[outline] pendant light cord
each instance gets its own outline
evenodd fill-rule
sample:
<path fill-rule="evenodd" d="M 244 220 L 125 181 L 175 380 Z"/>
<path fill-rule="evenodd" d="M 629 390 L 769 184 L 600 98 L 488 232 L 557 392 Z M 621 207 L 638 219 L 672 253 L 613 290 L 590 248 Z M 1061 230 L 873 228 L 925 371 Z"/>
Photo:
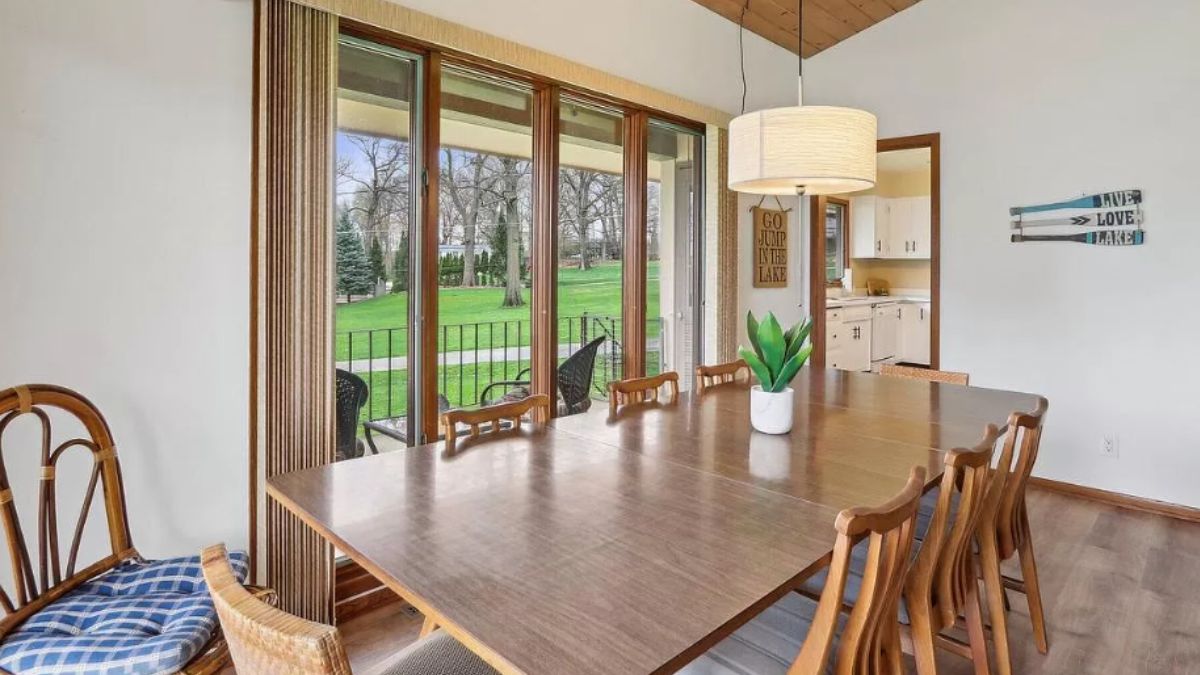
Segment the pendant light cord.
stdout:
<path fill-rule="evenodd" d="M 747 0 L 742 8 L 739 21 L 738 41 L 742 88 L 741 109 L 741 114 L 745 114 L 746 110 L 747 82 L 745 68 L 744 41 L 744 25 L 746 13 L 749 7 L 750 0 Z"/>
<path fill-rule="evenodd" d="M 797 50 L 798 56 L 798 74 L 801 78 L 803 74 L 803 58 L 802 54 L 803 40 L 802 32 L 803 22 L 803 0 L 797 0 L 798 29 L 797 27 L 798 46 Z"/>

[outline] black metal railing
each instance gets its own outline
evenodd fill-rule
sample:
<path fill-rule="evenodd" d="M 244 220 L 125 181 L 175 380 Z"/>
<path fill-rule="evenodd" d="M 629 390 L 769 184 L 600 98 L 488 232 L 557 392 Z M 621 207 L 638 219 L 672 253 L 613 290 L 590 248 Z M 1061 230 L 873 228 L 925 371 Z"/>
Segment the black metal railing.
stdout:
<path fill-rule="evenodd" d="M 529 319 L 442 325 L 438 327 L 437 379 L 439 392 L 453 408 L 480 404 L 480 396 L 491 383 L 528 380 L 531 352 Z M 370 394 L 364 412 L 365 419 L 376 420 L 403 416 L 407 410 L 409 373 L 408 327 L 394 327 L 345 331 L 335 334 L 335 359 L 337 367 L 356 373 L 367 382 Z M 558 358 L 559 364 L 601 334 L 606 338 L 596 357 L 591 390 L 593 398 L 604 399 L 607 383 L 620 377 L 624 352 L 621 336 L 621 317 L 585 314 L 577 317 L 560 317 L 558 321 Z M 647 362 L 651 369 L 662 366 L 662 318 L 652 318 L 648 323 L 659 323 L 647 346 Z"/>

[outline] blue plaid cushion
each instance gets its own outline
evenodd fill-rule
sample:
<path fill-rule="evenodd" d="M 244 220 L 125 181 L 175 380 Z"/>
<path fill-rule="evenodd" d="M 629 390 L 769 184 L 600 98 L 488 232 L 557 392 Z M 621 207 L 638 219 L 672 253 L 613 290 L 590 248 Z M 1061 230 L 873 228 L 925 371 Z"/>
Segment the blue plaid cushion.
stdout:
<path fill-rule="evenodd" d="M 146 675 L 176 672 L 198 654 L 217 629 L 218 620 L 202 575 L 199 556 L 158 561 L 127 562 L 74 590 L 27 620 L 0 645 L 0 668 L 19 674 L 109 675 L 128 674 Z M 236 551 L 229 556 L 238 579 L 244 581 L 248 571 L 247 554 Z"/>

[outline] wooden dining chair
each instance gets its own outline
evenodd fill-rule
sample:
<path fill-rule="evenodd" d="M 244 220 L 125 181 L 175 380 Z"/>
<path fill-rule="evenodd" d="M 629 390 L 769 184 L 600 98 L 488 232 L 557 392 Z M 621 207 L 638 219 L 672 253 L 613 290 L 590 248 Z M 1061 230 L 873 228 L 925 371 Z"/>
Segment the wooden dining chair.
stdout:
<path fill-rule="evenodd" d="M 549 418 L 550 408 L 550 398 L 544 394 L 535 394 L 519 400 L 469 410 L 457 409 L 444 412 L 441 419 L 445 430 L 445 448 L 452 453 L 456 447 L 459 424 L 468 425 L 470 438 L 479 437 L 483 424 L 493 433 L 505 428 L 520 429 L 523 416 L 529 415 L 534 424 L 542 423 Z M 505 421 L 510 422 L 510 427 L 502 426 Z M 536 409 L 539 414 L 530 414 Z"/>
<path fill-rule="evenodd" d="M 969 384 L 969 373 L 936 370 L 925 368 L 920 368 L 890 364 L 884 364 L 881 368 L 880 374 L 891 377 L 955 384 L 966 386 Z"/>
<path fill-rule="evenodd" d="M 909 576 L 904 595 L 914 653 L 919 675 L 936 675 L 935 648 L 941 647 L 972 660 L 976 675 L 986 675 L 990 672 L 987 645 L 978 586 L 979 574 L 975 557 L 976 533 L 981 523 L 990 522 L 1007 480 L 1012 458 L 1011 452 L 1003 452 L 993 472 L 992 463 L 999 434 L 998 427 L 987 425 L 982 441 L 972 448 L 960 448 L 949 451 L 944 458 L 945 471 L 942 477 L 931 521 L 919 544 L 920 549 Z M 947 629 L 956 626 L 960 616 L 965 617 L 967 643 L 941 634 Z"/>
<path fill-rule="evenodd" d="M 237 672 L 259 675 L 350 675 L 352 671 L 339 631 L 335 627 L 305 620 L 271 606 L 251 593 L 236 580 L 223 544 L 205 547 L 202 553 L 202 568 Z M 410 675 L 494 675 L 496 671 L 443 630 L 418 640 L 396 654 L 380 672 Z"/>
<path fill-rule="evenodd" d="M 739 673 L 805 675 L 900 675 L 903 671 L 898 607 L 910 562 L 915 529 L 916 511 L 925 481 L 925 469 L 914 466 L 904 489 L 887 503 L 877 508 L 851 508 L 840 512 L 834 523 L 836 534 L 829 574 L 818 601 L 792 592 L 679 672 L 690 675 L 735 672 Z M 844 590 L 851 570 L 852 552 L 865 548 L 859 600 L 844 622 L 840 619 Z M 856 547 L 854 541 L 865 537 L 864 543 Z"/>
<path fill-rule="evenodd" d="M 712 365 L 701 365 L 696 367 L 695 371 L 698 393 L 702 393 L 707 389 L 722 384 L 737 382 L 740 374 L 744 372 L 746 381 L 751 380 L 751 372 L 748 364 L 740 359 L 732 362 Z"/>
<path fill-rule="evenodd" d="M 609 383 L 609 402 L 610 414 L 615 414 L 620 406 L 644 402 L 650 400 L 656 401 L 660 400 L 659 391 L 665 386 L 669 390 L 670 402 L 676 401 L 678 397 L 678 373 L 674 371 L 667 371 L 654 376 L 628 379 Z"/>
<path fill-rule="evenodd" d="M 979 554 L 992 623 L 998 670 L 1001 675 L 1009 675 L 1012 671 L 1007 633 L 1006 610 L 1010 607 L 1005 588 L 1021 592 L 1026 595 L 1036 646 L 1041 653 L 1047 653 L 1049 645 L 1025 497 L 1026 487 L 1038 454 L 1041 432 L 1049 401 L 1039 396 L 1034 412 L 1014 413 L 1010 416 L 1000 466 L 1005 464 L 1004 456 L 1017 456 L 1006 481 L 997 482 L 993 516 L 978 528 Z M 1000 564 L 1018 554 L 1023 578 L 1017 579 L 1002 575 Z"/>

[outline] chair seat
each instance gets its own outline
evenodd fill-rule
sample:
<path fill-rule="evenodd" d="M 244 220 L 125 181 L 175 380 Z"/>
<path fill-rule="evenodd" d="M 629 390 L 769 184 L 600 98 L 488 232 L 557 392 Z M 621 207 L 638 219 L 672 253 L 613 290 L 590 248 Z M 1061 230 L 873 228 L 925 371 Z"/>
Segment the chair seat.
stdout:
<path fill-rule="evenodd" d="M 869 544 L 869 539 L 863 539 L 852 549 L 849 572 L 843 594 L 843 604 L 853 606 L 861 595 L 864 573 Z M 808 579 L 802 586 L 804 592 L 814 595 L 819 595 L 823 590 L 827 579 L 828 569 L 823 569 Z M 902 595 L 899 602 L 898 617 L 901 624 L 908 625 L 910 621 L 906 603 Z M 914 561 L 921 548 L 921 542 L 918 540 L 913 543 L 911 556 Z"/>
<path fill-rule="evenodd" d="M 794 593 L 790 593 L 678 672 L 683 675 L 784 675 L 798 656 L 810 629 L 818 604 L 809 598 Z M 846 617 L 841 615 L 826 673 L 833 673 L 839 640 Z"/>
<path fill-rule="evenodd" d="M 391 663 L 379 671 L 381 675 L 495 675 L 496 671 L 480 658 L 443 630 L 439 630 L 410 645 L 396 655 Z"/>
<path fill-rule="evenodd" d="M 0 668 L 17 674 L 112 675 L 119 673 L 142 674 L 170 673 L 179 670 L 199 654 L 212 637 L 219 623 L 202 574 L 199 556 L 155 561 L 130 560 L 86 583 L 33 615 L 0 644 Z M 247 554 L 238 552 L 231 555 L 236 575 L 243 582 L 248 572 Z"/>

